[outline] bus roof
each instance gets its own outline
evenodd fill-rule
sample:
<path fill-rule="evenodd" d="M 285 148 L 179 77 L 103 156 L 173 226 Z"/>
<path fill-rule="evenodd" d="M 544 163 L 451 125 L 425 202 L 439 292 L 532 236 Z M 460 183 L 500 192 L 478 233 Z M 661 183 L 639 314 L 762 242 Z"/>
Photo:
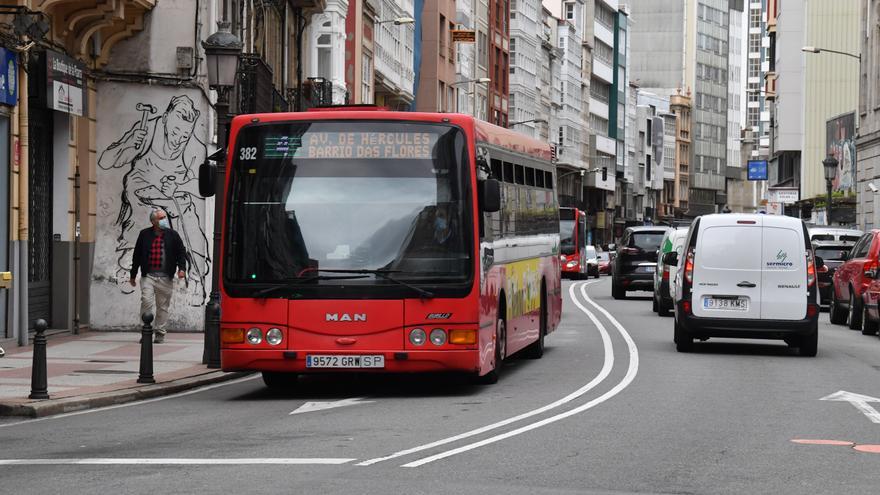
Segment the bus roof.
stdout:
<path fill-rule="evenodd" d="M 353 106 L 320 107 L 304 112 L 282 112 L 239 115 L 233 118 L 232 129 L 236 131 L 246 124 L 257 122 L 277 122 L 303 120 L 393 120 L 450 123 L 472 130 L 476 141 L 482 142 L 546 161 L 551 161 L 551 149 L 549 144 L 509 129 L 494 125 L 465 114 L 449 113 L 390 111 L 383 107 Z"/>

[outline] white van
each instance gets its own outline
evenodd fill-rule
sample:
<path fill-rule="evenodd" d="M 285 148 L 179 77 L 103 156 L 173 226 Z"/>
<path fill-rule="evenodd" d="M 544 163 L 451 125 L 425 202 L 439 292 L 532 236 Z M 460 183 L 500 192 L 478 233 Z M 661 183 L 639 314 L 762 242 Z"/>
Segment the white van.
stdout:
<path fill-rule="evenodd" d="M 815 356 L 817 352 L 819 304 L 817 294 L 816 268 L 807 228 L 800 219 L 784 216 L 738 214 L 716 214 L 698 217 L 690 229 L 675 286 L 675 325 L 674 340 L 679 351 L 684 352 L 692 348 L 694 339 L 705 340 L 712 337 L 781 339 L 805 356 Z M 678 253 L 670 252 L 666 256 L 671 265 L 678 262 Z"/>

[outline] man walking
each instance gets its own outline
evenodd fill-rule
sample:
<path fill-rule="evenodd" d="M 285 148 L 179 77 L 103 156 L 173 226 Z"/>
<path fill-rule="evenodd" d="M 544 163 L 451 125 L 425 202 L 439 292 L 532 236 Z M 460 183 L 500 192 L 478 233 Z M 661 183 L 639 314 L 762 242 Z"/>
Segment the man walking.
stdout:
<path fill-rule="evenodd" d="M 137 272 L 141 271 L 141 315 L 146 312 L 152 312 L 155 316 L 153 328 L 156 333 L 154 343 L 163 343 L 166 332 L 166 327 L 173 288 L 173 277 L 176 268 L 178 278 L 184 278 L 186 267 L 186 253 L 184 245 L 178 233 L 171 228 L 170 223 L 164 210 L 156 208 L 150 214 L 151 227 L 141 230 L 134 249 L 130 274 L 130 285 L 136 286 Z"/>

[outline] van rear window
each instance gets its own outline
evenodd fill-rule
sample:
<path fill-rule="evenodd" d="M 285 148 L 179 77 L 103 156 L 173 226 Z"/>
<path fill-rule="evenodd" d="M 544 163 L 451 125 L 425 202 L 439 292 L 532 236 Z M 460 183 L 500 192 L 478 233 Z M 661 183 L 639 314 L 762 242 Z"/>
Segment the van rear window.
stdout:
<path fill-rule="evenodd" d="M 646 251 L 655 251 L 659 248 L 665 233 L 666 232 L 634 232 L 630 239 L 630 247 L 636 247 Z"/>
<path fill-rule="evenodd" d="M 836 261 L 843 260 L 847 253 L 849 253 L 850 249 L 849 247 L 839 247 L 830 246 L 826 247 L 820 247 L 815 249 L 815 255 L 822 258 L 823 260 L 827 260 Z"/>
<path fill-rule="evenodd" d="M 761 270 L 761 262 L 762 229 L 751 226 L 720 226 L 707 228 L 704 232 L 697 251 L 697 261 L 700 267 L 716 269 Z"/>
<path fill-rule="evenodd" d="M 835 240 L 833 235 L 829 234 L 817 234 L 811 236 L 811 241 L 831 241 Z M 856 237 L 856 241 L 861 237 Z"/>

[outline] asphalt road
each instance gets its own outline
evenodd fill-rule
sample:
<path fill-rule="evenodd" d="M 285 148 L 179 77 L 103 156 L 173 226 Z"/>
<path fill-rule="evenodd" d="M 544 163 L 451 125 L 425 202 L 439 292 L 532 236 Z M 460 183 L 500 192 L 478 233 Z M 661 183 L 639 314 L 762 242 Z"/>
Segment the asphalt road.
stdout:
<path fill-rule="evenodd" d="M 498 385 L 474 386 L 465 377 L 345 375 L 308 377 L 294 393 L 272 394 L 257 376 L 160 400 L 39 420 L 0 422 L 0 493 L 27 493 L 382 493 L 844 493 L 875 492 L 880 484 L 880 453 L 862 452 L 880 444 L 880 423 L 871 421 L 871 402 L 860 409 L 848 402 L 818 400 L 841 390 L 880 398 L 880 340 L 821 320 L 818 358 L 801 358 L 782 342 L 713 340 L 698 345 L 695 353 L 677 354 L 672 343 L 672 319 L 655 316 L 648 296 L 612 301 L 609 278 L 565 284 L 564 324 L 547 339 L 547 352 L 542 360 L 511 359 Z M 337 400 L 349 405 L 290 414 L 300 408 Z M 792 440 L 831 440 L 842 445 L 797 443 Z"/>

